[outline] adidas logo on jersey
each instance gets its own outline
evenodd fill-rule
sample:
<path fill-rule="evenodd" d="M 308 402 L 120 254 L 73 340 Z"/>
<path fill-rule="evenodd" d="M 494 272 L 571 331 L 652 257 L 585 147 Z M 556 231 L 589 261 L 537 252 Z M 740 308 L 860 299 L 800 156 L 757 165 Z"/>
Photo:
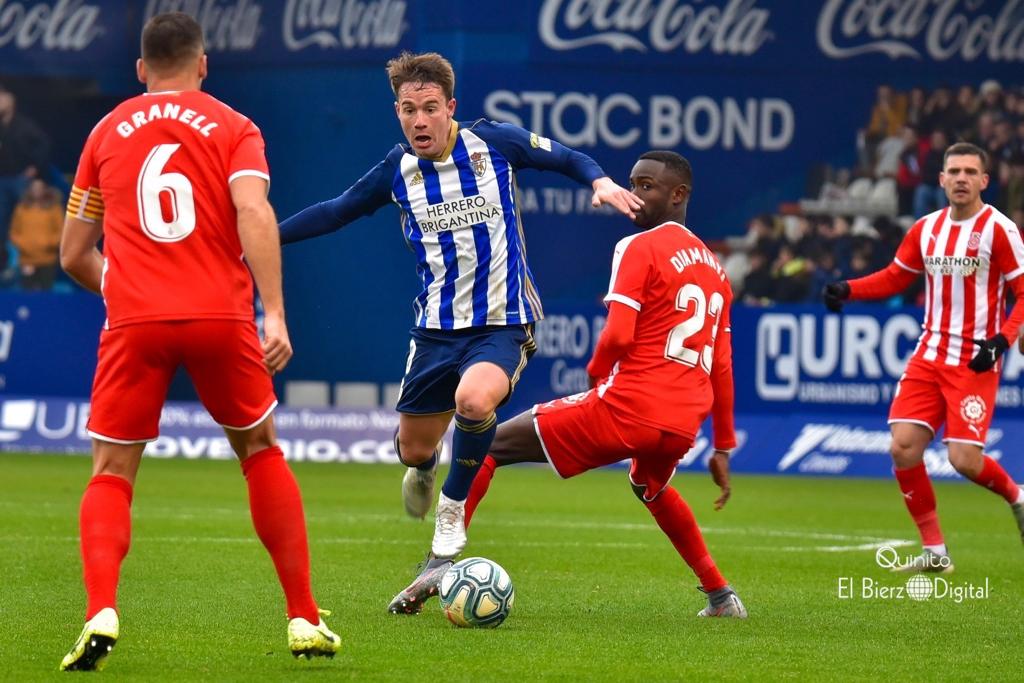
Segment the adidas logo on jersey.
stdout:
<path fill-rule="evenodd" d="M 417 171 L 412 178 L 409 183 L 410 186 L 413 186 L 421 184 L 425 181 L 424 180 L 421 172 Z"/>

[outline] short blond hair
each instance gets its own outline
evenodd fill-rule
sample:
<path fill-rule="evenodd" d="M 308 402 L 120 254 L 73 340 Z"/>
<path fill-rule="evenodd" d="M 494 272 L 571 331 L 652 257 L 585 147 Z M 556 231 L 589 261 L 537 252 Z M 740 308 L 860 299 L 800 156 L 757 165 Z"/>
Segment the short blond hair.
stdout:
<path fill-rule="evenodd" d="M 447 101 L 454 97 L 455 78 L 454 69 L 449 61 L 439 53 L 433 52 L 418 54 L 404 51 L 399 56 L 389 60 L 386 66 L 386 70 L 392 89 L 397 99 L 399 90 L 405 83 L 435 84 L 440 87 Z"/>

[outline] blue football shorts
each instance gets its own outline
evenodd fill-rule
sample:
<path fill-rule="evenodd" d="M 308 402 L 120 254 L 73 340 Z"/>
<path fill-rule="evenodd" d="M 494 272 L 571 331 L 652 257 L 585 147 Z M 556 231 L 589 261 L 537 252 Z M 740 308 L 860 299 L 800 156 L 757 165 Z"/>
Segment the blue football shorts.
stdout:
<path fill-rule="evenodd" d="M 411 330 L 410 349 L 397 407 L 398 412 L 423 415 L 449 412 L 455 409 L 455 391 L 464 372 L 475 363 L 489 362 L 501 367 L 509 378 L 509 391 L 502 403 L 507 402 L 527 362 L 536 350 L 532 324 L 523 325 L 478 327 L 461 330 L 440 330 L 417 328 Z"/>

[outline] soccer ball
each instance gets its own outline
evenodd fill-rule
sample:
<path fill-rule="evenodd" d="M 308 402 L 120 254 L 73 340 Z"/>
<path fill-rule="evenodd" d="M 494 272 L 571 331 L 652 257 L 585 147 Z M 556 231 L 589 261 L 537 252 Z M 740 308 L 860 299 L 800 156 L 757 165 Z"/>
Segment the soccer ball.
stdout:
<path fill-rule="evenodd" d="M 474 557 L 462 560 L 454 564 L 441 579 L 439 590 L 440 603 L 449 621 L 460 627 L 492 628 L 498 626 L 506 619 L 514 604 L 515 592 L 509 575 L 500 565 L 486 558 Z"/>

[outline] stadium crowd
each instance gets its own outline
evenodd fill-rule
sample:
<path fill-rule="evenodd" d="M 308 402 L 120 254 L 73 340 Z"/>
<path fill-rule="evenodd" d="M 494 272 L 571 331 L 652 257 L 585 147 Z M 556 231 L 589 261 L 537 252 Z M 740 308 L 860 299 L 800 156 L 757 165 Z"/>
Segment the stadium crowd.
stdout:
<path fill-rule="evenodd" d="M 904 233 L 916 219 L 947 204 L 939 180 L 944 148 L 957 141 L 969 141 L 988 151 L 990 183 L 982 198 L 1020 225 L 1024 219 L 1024 88 L 1005 88 L 993 80 L 986 80 L 976 89 L 971 85 L 941 86 L 930 92 L 918 86 L 903 94 L 886 85 L 880 86 L 866 123 L 856 136 L 857 164 L 852 168 L 823 167 L 810 175 L 807 200 L 785 207 L 777 214 L 763 214 L 752 219 L 745 234 L 716 243 L 739 300 L 751 305 L 818 300 L 823 285 L 834 280 L 855 278 L 884 267 L 892 259 Z M 889 304 L 922 304 L 922 281 Z"/>
<path fill-rule="evenodd" d="M 18 288 L 26 290 L 50 290 L 59 276 L 58 255 L 64 211 L 64 199 L 60 191 L 50 184 L 49 148 L 50 143 L 47 135 L 30 117 L 18 110 L 16 95 L 0 84 L 0 288 Z"/>

